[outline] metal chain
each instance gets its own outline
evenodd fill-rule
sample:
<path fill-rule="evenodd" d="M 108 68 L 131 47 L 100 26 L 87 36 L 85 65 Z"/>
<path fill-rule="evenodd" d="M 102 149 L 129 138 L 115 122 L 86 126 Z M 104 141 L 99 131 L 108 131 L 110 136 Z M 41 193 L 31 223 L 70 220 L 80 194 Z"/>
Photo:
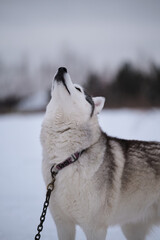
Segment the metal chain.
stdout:
<path fill-rule="evenodd" d="M 72 157 L 74 161 L 72 161 L 70 162 L 68 159 L 64 162 L 60 164 L 58 164 L 62 166 L 59 168 L 57 167 L 59 166 L 55 164 L 51 167 L 50 172 L 51 172 L 52 180 L 48 185 L 47 188 L 46 197 L 43 207 L 42 213 L 40 217 L 40 223 L 37 228 L 37 234 L 35 236 L 35 240 L 39 240 L 41 237 L 41 232 L 43 229 L 43 224 L 45 220 L 47 210 L 49 205 L 49 201 L 50 199 L 51 193 L 54 189 L 54 185 L 56 178 L 56 176 L 61 169 L 69 165 L 69 164 L 74 162 L 79 159 L 80 154 L 78 153 L 78 157 L 77 158 L 75 154 L 77 154 L 77 153 L 76 153 L 71 156 Z M 67 165 L 66 164 L 67 161 Z"/>
<path fill-rule="evenodd" d="M 39 240 L 41 238 L 41 234 L 40 234 L 43 229 L 43 224 L 45 220 L 47 209 L 49 205 L 50 195 L 51 197 L 51 192 L 52 192 L 54 188 L 55 176 L 52 175 L 52 182 L 48 184 L 47 189 L 46 197 L 43 207 L 42 213 L 40 217 L 40 223 L 37 228 L 38 233 L 35 236 L 35 240 Z"/>

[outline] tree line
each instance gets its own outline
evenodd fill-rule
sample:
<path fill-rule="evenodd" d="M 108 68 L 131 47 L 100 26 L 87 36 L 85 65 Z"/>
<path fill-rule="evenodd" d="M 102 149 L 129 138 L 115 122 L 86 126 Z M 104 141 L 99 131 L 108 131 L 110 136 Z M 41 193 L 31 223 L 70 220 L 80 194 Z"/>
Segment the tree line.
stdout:
<path fill-rule="evenodd" d="M 86 80 L 83 85 L 90 95 L 95 96 L 104 96 L 106 99 L 106 103 L 105 107 L 110 108 L 119 108 L 123 107 L 140 108 L 160 107 L 160 67 L 153 63 L 149 65 L 149 70 L 145 71 L 136 67 L 130 63 L 124 63 L 115 73 L 110 79 L 103 74 L 99 74 L 92 71 L 87 72 L 86 76 Z M 26 62 L 21 63 L 18 67 L 9 69 L 4 67 L 0 61 L 0 113 L 5 112 L 11 111 L 15 111 L 17 105 L 27 97 L 32 94 L 36 93 L 40 90 L 46 91 L 48 94 L 48 98 L 50 98 L 50 88 L 51 84 L 50 81 L 53 77 L 53 73 L 57 70 L 53 68 L 51 64 L 43 64 L 37 72 L 33 74 L 29 70 L 28 63 Z M 45 107 L 40 110 L 44 111 Z"/>
<path fill-rule="evenodd" d="M 130 63 L 125 63 L 119 68 L 117 72 L 114 76 L 109 82 L 99 75 L 94 73 L 90 73 L 84 86 L 93 96 L 98 96 L 98 95 L 106 97 L 106 108 L 115 108 L 126 107 L 139 108 L 160 107 L 160 67 L 154 64 L 150 64 L 149 71 L 145 71 L 141 69 L 136 68 Z"/>

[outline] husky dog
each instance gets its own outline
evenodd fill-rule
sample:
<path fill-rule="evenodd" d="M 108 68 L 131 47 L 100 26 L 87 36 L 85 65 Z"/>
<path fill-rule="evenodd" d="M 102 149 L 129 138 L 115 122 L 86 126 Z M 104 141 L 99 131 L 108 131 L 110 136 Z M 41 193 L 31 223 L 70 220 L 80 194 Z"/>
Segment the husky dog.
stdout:
<path fill-rule="evenodd" d="M 105 134 L 101 129 L 98 123 L 97 115 L 102 110 L 105 100 L 103 97 L 91 97 L 85 92 L 81 86 L 73 84 L 68 73 L 66 68 L 59 68 L 59 69 L 54 79 L 51 94 L 51 99 L 47 107 L 41 131 L 41 141 L 43 149 L 43 174 L 46 185 L 51 182 L 51 177 L 50 170 L 53 164 L 59 164 L 76 152 L 82 152 L 78 160 L 66 167 L 57 174 L 55 184 L 55 188 L 51 195 L 50 204 L 50 210 L 56 224 L 59 240 L 71 240 L 75 239 L 75 226 L 78 225 L 82 228 L 86 236 L 87 240 L 105 240 L 108 226 L 120 225 L 124 234 L 128 240 L 143 240 L 146 236 L 153 225 L 158 225 L 160 222 L 160 143 L 130 140 L 125 140 L 111 137 Z"/>

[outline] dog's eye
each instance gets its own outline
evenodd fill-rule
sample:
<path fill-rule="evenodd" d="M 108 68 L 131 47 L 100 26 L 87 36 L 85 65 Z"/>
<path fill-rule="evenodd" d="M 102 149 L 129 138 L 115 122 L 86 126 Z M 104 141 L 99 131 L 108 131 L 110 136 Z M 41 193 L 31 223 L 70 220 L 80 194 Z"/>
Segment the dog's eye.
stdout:
<path fill-rule="evenodd" d="M 77 87 L 75 87 L 77 90 L 81 92 L 81 89 Z"/>

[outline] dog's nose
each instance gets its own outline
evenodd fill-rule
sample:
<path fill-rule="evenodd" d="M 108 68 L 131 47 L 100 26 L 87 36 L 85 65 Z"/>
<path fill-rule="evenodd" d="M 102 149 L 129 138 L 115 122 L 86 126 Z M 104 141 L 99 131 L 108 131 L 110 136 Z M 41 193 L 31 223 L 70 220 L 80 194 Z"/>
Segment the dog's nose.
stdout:
<path fill-rule="evenodd" d="M 60 67 L 58 70 L 58 72 L 63 73 L 67 73 L 67 69 L 64 67 Z"/>
<path fill-rule="evenodd" d="M 63 81 L 64 79 L 64 74 L 67 73 L 67 69 L 64 67 L 60 67 L 58 70 L 58 71 L 55 77 L 55 80 L 59 81 Z"/>

